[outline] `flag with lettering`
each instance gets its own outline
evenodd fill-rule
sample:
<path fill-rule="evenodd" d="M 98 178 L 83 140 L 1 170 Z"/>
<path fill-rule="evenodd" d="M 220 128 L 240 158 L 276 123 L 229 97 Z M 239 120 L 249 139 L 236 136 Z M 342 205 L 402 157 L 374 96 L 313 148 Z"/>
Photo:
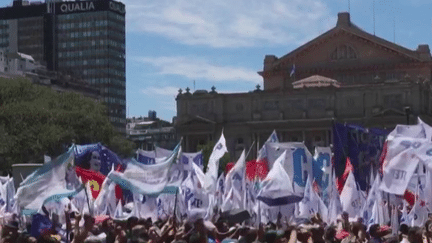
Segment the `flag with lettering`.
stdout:
<path fill-rule="evenodd" d="M 140 149 L 138 149 L 136 153 L 137 153 L 137 161 L 142 163 L 145 164 L 155 164 L 155 160 L 156 156 L 155 151 L 148 151 Z"/>
<path fill-rule="evenodd" d="M 378 167 L 377 163 L 381 154 L 388 131 L 374 128 L 369 129 L 353 124 L 341 124 L 337 122 L 333 124 L 333 140 L 334 164 L 337 178 L 344 173 L 347 156 L 349 158 L 354 168 L 354 174 L 361 190 L 366 190 L 368 185 L 367 180 L 370 170 Z"/>
<path fill-rule="evenodd" d="M 367 198 L 364 205 L 363 206 L 361 215 L 366 223 L 367 222 L 368 222 L 372 215 L 373 208 L 375 200 L 376 201 L 381 200 L 381 191 L 379 190 L 380 182 L 380 177 L 377 175 L 368 194 Z"/>
<path fill-rule="evenodd" d="M 225 185 L 226 191 L 224 196 L 227 197 L 227 195 L 231 189 L 235 192 L 234 193 L 238 194 L 238 197 L 235 197 L 235 200 L 240 200 L 237 202 L 239 206 L 240 205 L 239 209 L 244 209 L 245 207 L 244 203 L 245 195 L 245 182 L 246 164 L 246 160 L 245 162 L 246 156 L 245 151 L 244 149 L 240 157 L 234 166 L 227 174 L 225 180 Z"/>
<path fill-rule="evenodd" d="M 170 179 L 169 174 L 171 167 L 178 157 L 181 150 L 179 143 L 170 156 L 165 158 L 156 158 L 156 163 L 151 165 L 146 165 L 133 160 L 128 163 L 127 167 L 123 173 L 115 171 L 109 172 L 108 177 L 123 188 L 138 194 L 151 194 L 168 193 L 175 194 L 177 190 L 178 186 L 171 187 L 169 184 Z"/>
<path fill-rule="evenodd" d="M 327 188 L 329 188 L 331 181 L 331 174 L 333 169 L 332 166 L 332 153 L 330 147 L 315 147 L 315 153 L 313 159 L 312 168 L 314 183 L 318 187 L 317 189 L 322 192 L 322 197 L 324 202 L 328 205 L 329 196 Z"/>
<path fill-rule="evenodd" d="M 414 207 L 413 207 L 408 215 L 408 219 L 412 220 L 411 221 L 408 225 L 412 227 L 415 226 L 422 227 L 428 218 L 428 212 L 425 206 L 420 203 L 420 200 L 417 200 L 414 205 Z"/>
<path fill-rule="evenodd" d="M 361 211 L 361 208 L 363 204 L 363 196 L 362 196 L 355 180 L 354 175 L 352 172 L 350 172 L 343 189 L 341 194 L 340 195 L 342 206 L 344 211 L 348 212 L 349 216 L 353 218 L 357 216 L 362 216 L 360 215 Z"/>
<path fill-rule="evenodd" d="M 216 184 L 218 176 L 219 165 L 219 161 L 224 155 L 224 154 L 228 152 L 226 145 L 226 141 L 222 131 L 221 136 L 217 143 L 216 143 L 210 156 L 209 159 L 207 167 L 207 172 L 205 173 L 205 177 L 198 175 L 198 178 L 203 186 L 203 189 L 207 192 L 215 193 L 216 189 Z"/>
<path fill-rule="evenodd" d="M 396 138 L 390 142 L 398 143 L 397 147 L 404 146 L 405 148 L 389 160 L 385 165 L 383 172 L 383 178 L 380 187 L 381 190 L 392 194 L 403 195 L 407 187 L 409 182 L 415 171 L 420 161 L 418 157 L 414 154 L 411 146 L 407 144 L 408 140 L 404 140 L 400 138 Z M 393 147 L 391 143 L 387 143 L 389 144 L 388 150 L 388 154 L 392 154 L 394 152 L 389 148 Z"/>
<path fill-rule="evenodd" d="M 305 144 L 301 142 L 296 142 L 274 143 L 268 142 L 266 144 L 268 155 L 268 159 L 269 165 L 273 164 L 280 156 L 284 152 L 286 152 L 286 156 L 282 162 L 282 165 L 288 175 L 293 181 L 293 188 L 296 193 L 302 193 L 305 189 L 306 183 L 308 176 L 312 176 L 312 164 L 313 158 L 311 154 Z"/>
<path fill-rule="evenodd" d="M 319 198 L 316 194 L 312 188 L 312 183 L 310 177 L 309 177 L 307 181 L 305 189 L 303 198 L 299 203 L 299 210 L 300 214 L 299 217 L 302 218 L 309 218 L 315 214 L 319 212 L 319 205 L 320 203 L 318 199 Z"/>
<path fill-rule="evenodd" d="M 183 172 L 183 181 L 189 175 L 187 174 L 192 172 L 190 171 L 193 171 L 192 163 L 194 163 L 198 165 L 202 170 L 203 168 L 203 158 L 202 151 L 198 151 L 200 152 L 190 153 L 182 152 L 182 154 L 178 162 L 177 163 L 181 169 L 182 167 Z M 168 156 L 173 152 L 170 150 L 159 147 L 156 146 L 155 153 L 156 157 L 166 157 Z"/>

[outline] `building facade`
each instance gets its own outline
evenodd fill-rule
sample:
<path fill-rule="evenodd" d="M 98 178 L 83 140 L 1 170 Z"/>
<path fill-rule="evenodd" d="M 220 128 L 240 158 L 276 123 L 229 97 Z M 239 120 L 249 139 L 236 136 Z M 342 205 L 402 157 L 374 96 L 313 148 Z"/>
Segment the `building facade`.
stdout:
<path fill-rule="evenodd" d="M 125 5 L 119 2 L 110 0 L 78 1 L 61 1 L 31 2 L 14 0 L 13 6 L 0 8 L 0 48 L 5 48 L 13 52 L 21 52 L 32 56 L 36 61 L 46 65 L 49 70 L 58 71 L 83 80 L 101 90 L 102 100 L 107 106 L 109 119 L 118 130 L 124 133 L 126 125 L 126 102 L 125 53 Z"/>
<path fill-rule="evenodd" d="M 242 150 L 252 148 L 252 155 L 256 155 L 257 148 L 263 144 L 270 134 L 275 128 L 281 141 L 303 141 L 311 150 L 315 146 L 329 146 L 332 142 L 332 133 L 331 129 L 333 121 L 352 123 L 372 127 L 391 129 L 398 124 L 414 123 L 419 116 L 427 123 L 432 123 L 432 109 L 431 88 L 432 60 L 428 45 L 421 45 L 415 50 L 410 50 L 365 32 L 353 24 L 348 13 L 339 13 L 337 25 L 330 30 L 282 57 L 267 55 L 264 60 L 264 69 L 258 73 L 263 77 L 264 88 L 245 93 L 219 94 L 215 90 L 190 93 L 188 88 L 186 93 L 180 92 L 177 98 L 177 120 L 175 125 L 178 135 L 184 137 L 185 151 L 195 151 L 198 144 L 203 144 L 210 140 L 218 139 L 223 129 L 227 142 L 227 146 L 232 156 L 238 157 Z"/>
<path fill-rule="evenodd" d="M 156 146 L 167 149 L 174 149 L 178 142 L 175 130 L 173 124 L 167 121 L 162 120 L 156 117 L 156 111 L 149 111 L 148 117 L 130 118 L 127 119 L 127 138 L 135 143 L 137 148 L 150 151 L 155 149 L 155 145 Z"/>

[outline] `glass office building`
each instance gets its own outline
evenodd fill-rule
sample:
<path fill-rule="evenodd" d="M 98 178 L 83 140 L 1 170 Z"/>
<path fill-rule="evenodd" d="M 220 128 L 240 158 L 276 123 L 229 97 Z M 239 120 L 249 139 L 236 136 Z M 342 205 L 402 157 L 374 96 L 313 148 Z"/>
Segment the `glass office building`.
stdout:
<path fill-rule="evenodd" d="M 126 87 L 125 70 L 125 7 L 123 3 L 109 0 L 96 0 L 92 1 L 47 1 L 43 3 L 37 3 L 18 1 L 13 1 L 13 6 L 0 9 L 0 47 L 32 55 L 34 59 L 46 65 L 48 69 L 72 75 L 100 88 L 103 100 L 107 107 L 110 121 L 118 130 L 124 133 L 126 125 L 126 96 L 125 91 Z"/>

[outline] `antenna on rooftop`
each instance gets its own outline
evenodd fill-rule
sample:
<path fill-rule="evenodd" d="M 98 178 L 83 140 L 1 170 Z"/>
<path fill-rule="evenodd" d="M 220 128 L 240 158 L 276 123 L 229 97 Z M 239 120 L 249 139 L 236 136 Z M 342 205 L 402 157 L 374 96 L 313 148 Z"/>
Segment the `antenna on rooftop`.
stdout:
<path fill-rule="evenodd" d="M 396 36 L 395 23 L 395 15 L 393 21 L 394 35 L 394 43 L 396 43 Z"/>
<path fill-rule="evenodd" d="M 348 0 L 348 11 L 350 14 L 350 0 Z"/>
<path fill-rule="evenodd" d="M 373 0 L 373 30 L 375 36 L 375 0 Z"/>

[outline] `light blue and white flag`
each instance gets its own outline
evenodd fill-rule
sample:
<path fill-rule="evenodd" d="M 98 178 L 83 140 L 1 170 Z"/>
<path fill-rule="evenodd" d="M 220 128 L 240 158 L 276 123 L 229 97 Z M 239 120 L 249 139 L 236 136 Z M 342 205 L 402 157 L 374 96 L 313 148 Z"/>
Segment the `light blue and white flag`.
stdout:
<path fill-rule="evenodd" d="M 181 151 L 180 142 L 174 150 L 170 157 L 162 158 L 156 158 L 156 163 L 151 165 L 146 165 L 133 160 L 128 163 L 127 167 L 123 173 L 115 171 L 110 172 L 107 177 L 120 186 L 137 194 L 153 194 L 168 193 L 175 194 L 179 185 L 176 184 L 170 185 L 170 178 L 169 173 L 172 166 L 179 156 Z"/>
<path fill-rule="evenodd" d="M 73 170 L 74 160 L 74 145 L 68 151 L 54 160 L 45 164 L 27 177 L 20 185 L 15 196 L 16 201 L 18 204 L 19 208 L 23 209 L 22 213 L 34 213 L 41 208 L 44 203 L 51 201 L 57 201 L 65 197 L 70 197 L 75 195 L 84 188 L 82 186 L 76 190 L 66 190 L 66 175 L 68 170 Z"/>
<path fill-rule="evenodd" d="M 189 172 L 190 173 L 193 169 L 192 164 L 193 163 L 197 164 L 203 171 L 203 158 L 202 151 L 201 151 L 193 153 L 189 153 L 183 152 L 182 155 L 177 163 L 181 165 L 184 171 L 184 180 L 187 176 Z M 165 157 L 169 156 L 172 152 L 173 151 L 169 150 L 159 147 L 156 147 L 155 152 L 156 157 Z"/>

